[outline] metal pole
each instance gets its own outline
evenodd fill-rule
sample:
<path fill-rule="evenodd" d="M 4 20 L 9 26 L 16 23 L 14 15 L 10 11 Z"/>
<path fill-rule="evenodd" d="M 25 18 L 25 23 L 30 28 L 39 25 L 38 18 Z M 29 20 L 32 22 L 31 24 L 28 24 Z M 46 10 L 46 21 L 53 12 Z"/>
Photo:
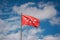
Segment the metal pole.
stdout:
<path fill-rule="evenodd" d="M 22 12 L 21 15 L 21 33 L 20 31 L 21 35 L 20 40 L 22 40 Z"/>

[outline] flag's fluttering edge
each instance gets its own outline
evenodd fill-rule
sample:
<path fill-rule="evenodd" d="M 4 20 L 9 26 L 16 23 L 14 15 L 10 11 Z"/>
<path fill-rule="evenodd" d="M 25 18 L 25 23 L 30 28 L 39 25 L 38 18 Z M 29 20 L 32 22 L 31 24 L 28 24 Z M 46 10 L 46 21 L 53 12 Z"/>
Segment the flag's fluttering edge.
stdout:
<path fill-rule="evenodd" d="M 26 15 L 22 15 L 22 25 L 27 25 L 35 27 L 38 27 L 40 22 L 39 19 L 36 18 L 31 16 Z"/>

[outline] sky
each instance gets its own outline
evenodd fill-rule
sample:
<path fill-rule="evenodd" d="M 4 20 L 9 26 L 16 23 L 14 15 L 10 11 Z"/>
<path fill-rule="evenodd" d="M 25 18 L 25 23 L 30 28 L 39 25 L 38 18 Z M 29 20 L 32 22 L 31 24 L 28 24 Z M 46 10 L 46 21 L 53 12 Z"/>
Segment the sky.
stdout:
<path fill-rule="evenodd" d="M 0 0 L 0 40 L 21 40 L 21 36 L 22 38 L 22 40 L 60 40 L 60 0 Z M 40 26 L 39 24 L 38 28 L 32 27 L 34 26 L 24 25 L 26 26 L 22 25 L 22 36 L 21 35 L 21 20 L 22 22 L 21 17 L 21 13 L 24 14 L 31 16 L 32 16 L 39 19 L 40 21 Z"/>

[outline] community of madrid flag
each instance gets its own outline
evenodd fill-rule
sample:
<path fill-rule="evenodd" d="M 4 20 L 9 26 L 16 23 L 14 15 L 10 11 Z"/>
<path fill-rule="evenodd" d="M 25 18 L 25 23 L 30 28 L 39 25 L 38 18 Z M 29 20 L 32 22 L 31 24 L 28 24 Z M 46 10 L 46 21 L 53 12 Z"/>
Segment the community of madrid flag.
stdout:
<path fill-rule="evenodd" d="M 22 25 L 26 25 L 36 27 L 37 28 L 38 27 L 40 22 L 39 23 L 39 19 L 36 18 L 31 16 L 26 15 L 22 15 Z"/>

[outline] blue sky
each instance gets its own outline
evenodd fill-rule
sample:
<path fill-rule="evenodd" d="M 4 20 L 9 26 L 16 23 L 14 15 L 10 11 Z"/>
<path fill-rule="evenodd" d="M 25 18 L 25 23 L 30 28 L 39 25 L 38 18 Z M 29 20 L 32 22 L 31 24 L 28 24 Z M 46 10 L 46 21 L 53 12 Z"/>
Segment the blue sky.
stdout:
<path fill-rule="evenodd" d="M 34 28 L 33 26 L 27 26 L 29 25 L 23 26 L 22 27 L 22 36 L 23 40 L 59 40 L 60 38 L 60 0 L 0 0 L 0 33 L 1 37 L 0 35 L 0 40 L 20 40 L 21 35 L 20 37 L 20 35 L 21 31 L 20 33 L 21 27 L 21 13 L 29 15 L 39 19 L 40 20 L 40 24 L 38 28 Z"/>

